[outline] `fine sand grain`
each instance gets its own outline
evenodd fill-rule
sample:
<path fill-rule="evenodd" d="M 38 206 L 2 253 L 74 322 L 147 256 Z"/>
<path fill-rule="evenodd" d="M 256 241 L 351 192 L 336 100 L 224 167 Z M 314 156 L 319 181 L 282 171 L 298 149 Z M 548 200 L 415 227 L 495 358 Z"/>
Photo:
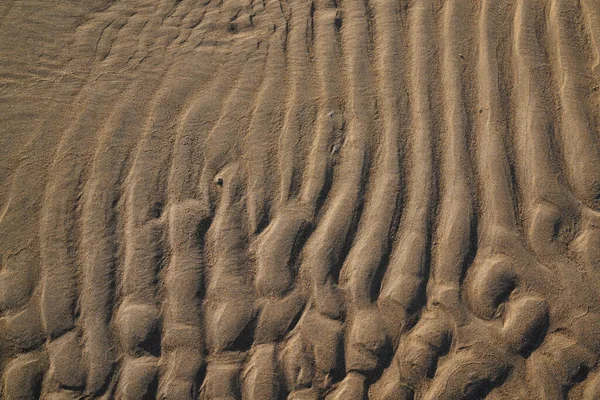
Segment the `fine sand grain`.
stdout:
<path fill-rule="evenodd" d="M 0 0 L 0 399 L 10 399 L 420 400 L 503 399 L 509 400 L 600 399 L 600 0 Z"/>

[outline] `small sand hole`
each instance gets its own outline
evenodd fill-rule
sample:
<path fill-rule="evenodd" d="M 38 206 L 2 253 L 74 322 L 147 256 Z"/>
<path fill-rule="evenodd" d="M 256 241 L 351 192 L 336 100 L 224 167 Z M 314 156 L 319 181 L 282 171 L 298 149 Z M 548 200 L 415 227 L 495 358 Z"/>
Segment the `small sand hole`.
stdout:
<path fill-rule="evenodd" d="M 342 26 L 342 20 L 341 16 L 337 15 L 334 21 L 334 24 L 337 30 L 340 30 Z"/>
<path fill-rule="evenodd" d="M 150 210 L 150 214 L 151 218 L 157 219 L 161 218 L 163 211 L 163 203 L 161 202 L 155 202 Z"/>

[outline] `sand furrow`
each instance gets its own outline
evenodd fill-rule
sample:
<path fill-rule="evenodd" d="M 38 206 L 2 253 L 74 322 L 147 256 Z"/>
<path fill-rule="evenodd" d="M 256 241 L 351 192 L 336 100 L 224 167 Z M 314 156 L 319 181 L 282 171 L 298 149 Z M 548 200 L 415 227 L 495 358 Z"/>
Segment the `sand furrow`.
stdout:
<path fill-rule="evenodd" d="M 216 111 L 228 95 L 228 80 L 232 78 L 223 71 L 218 73 L 212 82 L 208 81 L 206 89 L 212 92 L 217 91 L 220 95 L 207 101 L 204 97 L 195 95 L 188 105 L 177 130 L 168 185 L 169 211 L 168 220 L 169 227 L 170 261 L 164 275 L 165 295 L 162 348 L 165 366 L 164 373 L 159 383 L 159 393 L 163 396 L 177 398 L 195 393 L 199 389 L 198 374 L 204 362 L 204 351 L 207 333 L 203 327 L 202 320 L 201 300 L 204 296 L 205 265 L 205 235 L 212 212 L 206 197 L 195 200 L 197 183 L 192 179 L 197 178 L 203 155 L 208 162 L 214 161 L 213 154 L 203 152 L 204 143 L 197 143 L 197 129 L 209 135 L 218 127 L 219 121 L 213 120 L 211 130 L 210 112 Z M 209 56 L 212 67 L 216 67 L 222 53 L 215 52 L 216 48 L 197 47 L 193 50 L 199 62 L 201 56 Z M 198 28 L 201 32 L 205 22 L 210 27 L 219 23 L 220 15 L 209 10 Z M 203 41 L 210 37 L 210 30 L 206 30 L 203 38 L 195 37 L 193 41 Z M 212 75 L 207 68 L 205 74 L 207 81 Z M 229 97 L 236 94 L 236 92 L 229 92 Z M 229 71 L 234 73 L 235 67 Z M 194 68 L 192 63 L 188 68 Z M 190 77 L 195 75 L 189 72 Z"/>
<path fill-rule="evenodd" d="M 254 318 L 254 289 L 252 283 L 253 277 L 249 267 L 250 263 L 246 253 L 248 242 L 244 210 L 245 200 L 243 176 L 237 164 L 231 164 L 222 171 L 223 186 L 213 222 L 207 234 L 207 249 L 209 261 L 206 277 L 206 297 L 204 306 L 207 346 L 209 355 L 206 375 L 202 387 L 202 396 L 209 398 L 238 398 L 240 394 L 239 380 L 243 361 L 252 344 L 252 326 Z"/>
<path fill-rule="evenodd" d="M 303 144 L 310 138 L 315 118 L 316 111 L 313 101 L 310 74 L 311 69 L 309 52 L 310 40 L 309 35 L 312 22 L 310 12 L 311 14 L 312 1 L 304 1 L 293 2 L 290 6 L 289 28 L 285 42 L 285 48 L 287 68 L 287 83 L 289 87 L 284 118 L 277 144 L 278 148 L 277 154 L 280 185 L 277 207 L 283 206 L 289 199 L 298 196 L 303 163 Z"/>
<path fill-rule="evenodd" d="M 479 27 L 479 48 L 477 73 L 479 102 L 481 108 L 476 145 L 477 161 L 482 212 L 479 233 L 483 241 L 489 243 L 498 232 L 508 233 L 516 231 L 517 224 L 514 203 L 515 194 L 511 184 L 513 180 L 507 146 L 507 135 L 509 128 L 509 110 L 507 105 L 508 89 L 502 72 L 498 66 L 498 60 L 503 54 L 493 50 L 506 35 L 493 20 L 496 10 L 493 4 L 483 2 Z"/>
<path fill-rule="evenodd" d="M 204 259 L 204 237 L 206 233 L 208 211 L 200 208 L 199 201 L 189 200 L 171 204 L 168 217 L 169 231 L 169 245 L 171 253 L 170 261 L 165 274 L 165 284 L 166 298 L 163 306 L 164 314 L 163 324 L 162 349 L 161 354 L 166 367 L 159 383 L 159 394 L 168 398 L 181 398 L 198 392 L 197 378 L 204 361 L 204 335 L 201 310 L 201 299 L 203 295 Z"/>
<path fill-rule="evenodd" d="M 78 286 L 73 280 L 70 285 L 65 286 L 62 275 L 68 275 L 72 279 L 77 279 L 76 267 L 79 262 L 73 258 L 79 235 L 74 232 L 78 227 L 77 205 L 83 183 L 87 149 L 85 142 L 85 133 L 99 129 L 99 125 L 106 117 L 108 110 L 103 114 L 95 111 L 92 105 L 107 102 L 123 90 L 123 83 L 117 80 L 104 82 L 94 80 L 82 92 L 81 111 L 75 122 L 63 136 L 61 146 L 56 155 L 53 169 L 56 176 L 56 183 L 47 189 L 47 207 L 43 213 L 40 235 L 41 235 L 42 253 L 47 252 L 48 256 L 41 256 L 52 264 L 57 262 L 57 266 L 48 265 L 48 279 L 41 278 L 44 283 L 42 289 L 42 313 L 48 336 L 53 337 L 73 327 L 75 294 L 69 292 Z M 108 61 L 107 69 L 117 67 L 124 61 L 124 55 Z M 129 35 L 137 29 L 137 25 L 132 25 L 132 31 L 123 30 Z M 57 311 L 60 316 L 52 315 Z M 44 263 L 41 268 L 44 272 Z"/>
<path fill-rule="evenodd" d="M 125 251 L 121 276 L 121 299 L 115 319 L 121 345 L 127 355 L 121 369 L 117 391 L 119 396 L 130 397 L 143 396 L 157 386 L 158 356 L 162 353 L 160 340 L 163 320 L 159 307 L 165 289 L 161 283 L 164 277 L 162 267 L 167 265 L 168 247 L 167 237 L 169 197 L 167 190 L 168 179 L 167 174 L 173 159 L 172 146 L 182 121 L 181 109 L 187 109 L 196 90 L 200 90 L 206 81 L 196 79 L 189 71 L 196 68 L 191 58 L 183 59 L 179 58 L 180 46 L 168 47 L 173 38 L 172 30 L 168 26 L 165 30 L 164 52 L 173 57 L 164 69 L 160 87 L 151 100 L 149 114 L 144 124 L 144 131 L 138 144 L 129 174 L 125 182 L 125 214 L 124 235 Z M 161 12 L 168 16 L 171 10 L 163 4 Z M 174 113 L 170 105 L 175 103 L 181 105 Z M 171 279 L 164 284 L 169 291 Z M 182 238 L 173 238 L 176 242 Z"/>
<path fill-rule="evenodd" d="M 77 261 L 75 255 L 77 220 L 77 206 L 82 185 L 87 146 L 83 140 L 83 133 L 98 129 L 100 122 L 107 116 L 87 108 L 78 116 L 76 121 L 63 137 L 62 145 L 57 152 L 52 173 L 56 180 L 47 190 L 40 232 L 42 259 L 42 311 L 45 328 L 49 337 L 55 337 L 73 327 L 76 298 L 77 276 Z M 119 83 L 114 83 L 100 92 L 96 92 L 82 104 L 87 105 L 105 101 L 120 91 L 123 86 Z"/>
<path fill-rule="evenodd" d="M 262 85 L 255 101 L 256 105 L 249 126 L 249 130 L 244 145 L 244 158 L 249 172 L 248 177 L 248 195 L 249 233 L 254 234 L 261 230 L 267 223 L 273 200 L 270 195 L 275 184 L 273 177 L 275 148 L 271 144 L 282 127 L 283 113 L 279 105 L 285 100 L 285 92 L 280 85 L 285 76 L 285 56 L 283 47 L 286 34 L 286 23 L 278 1 L 269 1 L 266 6 L 273 22 L 275 31 L 268 40 L 267 58 Z M 292 11 L 300 20 L 304 16 L 299 12 Z"/>
<path fill-rule="evenodd" d="M 440 146 L 445 149 L 441 156 L 440 190 L 443 194 L 440 204 L 436 235 L 437 248 L 431 272 L 431 279 L 428 290 L 433 303 L 439 303 L 451 313 L 457 312 L 460 286 L 470 261 L 469 254 L 473 252 L 476 238 L 476 224 L 473 193 L 469 185 L 472 175 L 470 153 L 473 120 L 469 100 L 473 93 L 460 83 L 473 80 L 473 69 L 469 64 L 474 58 L 474 50 L 472 44 L 474 34 L 472 29 L 459 23 L 460 17 L 464 15 L 476 16 L 475 8 L 463 2 L 445 4 L 443 23 L 443 54 L 441 82 L 444 88 L 444 122 L 445 128 L 440 140 Z"/>
<path fill-rule="evenodd" d="M 241 138 L 236 135 L 229 135 L 232 129 L 238 131 L 240 136 L 244 136 L 247 132 L 247 123 L 251 116 L 251 106 L 262 78 L 262 71 L 264 67 L 266 55 L 266 45 L 261 41 L 255 41 L 250 39 L 236 44 L 233 48 L 248 55 L 241 72 L 234 76 L 232 88 L 225 101 L 222 109 L 219 118 L 205 139 L 205 147 L 210 148 L 211 152 L 206 154 L 198 186 L 198 194 L 200 201 L 205 202 L 208 207 L 213 208 L 215 199 L 215 183 L 220 182 L 218 175 L 219 171 L 235 159 L 239 152 Z M 258 53 L 250 54 L 250 50 L 254 47 L 259 49 Z M 231 85 L 231 81 L 225 83 Z"/>
<path fill-rule="evenodd" d="M 87 388 L 93 393 L 103 388 L 110 373 L 116 356 L 112 347 L 112 333 L 109 328 L 112 315 L 113 302 L 115 295 L 115 272 L 118 254 L 117 209 L 121 194 L 120 189 L 124 177 L 123 170 L 114 168 L 113 160 L 118 160 L 120 164 L 124 164 L 131 148 L 124 140 L 124 136 L 138 133 L 146 110 L 139 110 L 134 114 L 130 112 L 117 112 L 110 121 L 98 144 L 89 179 L 84 189 L 82 212 L 82 229 L 81 252 L 83 257 L 82 274 L 81 317 L 83 321 L 85 348 L 89 370 Z M 125 92 L 125 99 L 122 104 L 123 110 L 132 110 L 132 106 L 126 99 L 130 98 Z M 146 88 L 152 93 L 152 83 L 146 81 Z M 139 94 L 140 88 L 135 87 L 135 92 Z M 101 280 L 101 286 L 94 283 Z"/>
<path fill-rule="evenodd" d="M 150 111 L 147 103 L 140 109 L 135 107 L 136 95 L 152 99 L 160 83 L 160 76 L 151 75 L 146 69 L 147 79 L 136 81 L 131 88 L 124 93 L 120 110 L 128 110 L 116 113 L 108 125 L 99 145 L 91 176 L 86 185 L 83 212 L 82 250 L 85 257 L 84 268 L 84 293 L 82 297 L 82 316 L 84 323 L 86 344 L 85 348 L 90 368 L 87 385 L 88 391 L 97 392 L 103 388 L 114 361 L 115 355 L 111 345 L 111 333 L 108 329 L 111 319 L 115 284 L 115 265 L 118 261 L 117 238 L 122 238 L 122 233 L 117 231 L 118 203 L 121 199 L 120 189 L 128 172 L 113 168 L 115 160 L 124 165 L 132 149 L 130 141 L 124 141 L 124 137 L 139 136 Z M 106 285 L 93 285 L 96 280 L 102 280 Z"/>
<path fill-rule="evenodd" d="M 517 180 L 521 193 L 529 240 L 535 253 L 543 254 L 555 248 L 554 230 L 559 228 L 560 210 L 567 211 L 572 205 L 557 177 L 560 172 L 556 162 L 557 154 L 552 142 L 556 132 L 555 123 L 551 110 L 555 107 L 554 98 L 543 83 L 549 79 L 555 79 L 551 73 L 544 44 L 545 37 L 544 32 L 544 7 L 540 4 L 519 3 L 516 10 L 514 32 L 514 50 L 516 75 L 515 100 L 515 131 L 514 136 Z"/>
<path fill-rule="evenodd" d="M 371 141 L 359 133 L 373 130 L 368 128 L 370 119 L 376 115 L 373 97 L 364 91 L 372 85 L 371 65 L 364 57 L 367 50 L 367 23 L 360 17 L 366 15 L 365 3 L 359 1 L 348 6 L 344 4 L 343 13 L 347 13 L 347 18 L 341 21 L 330 4 L 318 3 L 315 8 L 315 50 L 319 75 L 329 73 L 329 67 L 320 57 L 335 57 L 337 52 L 330 54 L 320 53 L 324 50 L 336 50 L 330 43 L 321 43 L 323 28 L 336 30 L 341 23 L 341 54 L 346 72 L 346 78 L 350 84 L 347 90 L 347 106 L 344 117 L 348 122 L 345 140 L 340 149 L 340 161 L 333 175 L 332 184 L 316 229 L 309 237 L 303 250 L 300 270 L 301 282 L 305 282 L 309 288 L 310 304 L 305 315 L 301 317 L 296 330 L 291 332 L 296 341 L 290 340 L 282 353 L 284 369 L 291 382 L 292 396 L 301 396 L 304 380 L 312 375 L 316 384 L 313 390 L 316 394 L 325 387 L 332 375 L 341 372 L 338 361 L 342 336 L 342 325 L 334 319 L 341 318 L 341 299 L 337 286 L 338 273 L 346 253 L 360 210 L 363 179 L 370 166 Z M 296 358 L 291 366 L 287 358 L 299 344 L 309 344 L 314 350 L 312 354 L 314 367 L 304 373 L 301 369 L 290 376 L 287 368 L 303 368 L 302 360 Z M 325 177 L 312 175 L 315 166 L 310 159 L 308 180 L 316 178 L 323 182 Z M 313 189 L 312 196 L 318 195 L 321 188 L 311 183 Z M 309 206 L 308 214 L 314 210 L 315 204 L 305 203 Z M 320 146 L 323 152 L 324 143 L 315 142 Z M 330 84 L 326 84 L 324 90 L 329 91 Z M 316 138 L 323 141 L 319 131 Z M 300 200 L 319 200 L 313 197 Z M 311 155 L 318 155 L 316 148 Z"/>
<path fill-rule="evenodd" d="M 189 101 L 177 127 L 177 134 L 174 141 L 172 158 L 167 185 L 168 213 L 167 218 L 170 259 L 164 275 L 165 298 L 162 309 L 163 315 L 163 334 L 161 344 L 162 360 L 165 366 L 158 384 L 159 395 L 168 398 L 180 398 L 196 394 L 199 388 L 198 375 L 204 361 L 204 333 L 202 324 L 201 301 L 203 296 L 205 236 L 209 221 L 209 210 L 203 207 L 200 201 L 191 197 L 195 183 L 191 178 L 190 169 L 197 169 L 201 161 L 197 159 L 195 137 L 190 131 L 190 114 L 205 111 L 202 106 L 207 107 L 197 97 Z M 192 93 L 201 93 L 223 84 L 222 75 L 214 75 L 219 58 L 213 56 L 205 66 L 205 75 L 214 78 L 199 81 L 200 85 L 192 89 Z M 204 55 L 214 55 L 214 49 L 199 52 L 194 59 L 198 61 Z M 210 14 L 199 26 L 215 23 L 215 14 Z"/>
<path fill-rule="evenodd" d="M 378 300 L 380 307 L 392 309 L 385 314 L 400 315 L 404 318 L 420 303 L 419 298 L 423 295 L 429 269 L 429 244 L 431 239 L 432 209 L 436 187 L 434 175 L 434 160 L 433 137 L 437 130 L 431 111 L 432 92 L 430 79 L 427 74 L 436 58 L 431 33 L 435 28 L 431 5 L 423 4 L 413 4 L 409 10 L 408 21 L 410 28 L 410 63 L 412 70 L 409 83 L 410 121 L 410 132 L 407 140 L 406 165 L 410 166 L 406 180 L 404 207 L 390 260 L 382 282 Z M 407 322 L 401 322 L 388 327 L 395 342 Z M 429 49 L 428 53 L 419 51 L 421 47 Z"/>
<path fill-rule="evenodd" d="M 341 20 L 337 8 L 318 2 L 313 16 L 314 32 L 314 51 L 315 67 L 320 92 L 319 99 L 319 111 L 316 117 L 314 139 L 307 153 L 306 167 L 304 171 L 301 196 L 301 202 L 315 207 L 319 206 L 327 191 L 330 187 L 333 161 L 337 158 L 341 144 L 344 124 L 343 113 L 343 103 L 341 98 L 342 82 L 338 73 L 340 66 L 340 57 L 339 28 L 338 24 Z"/>
<path fill-rule="evenodd" d="M 273 295 L 280 296 L 288 290 L 293 282 L 295 269 L 297 269 L 298 253 L 312 225 L 320 204 L 319 199 L 328 186 L 327 181 L 331 173 L 332 161 L 338 151 L 331 148 L 333 139 L 340 128 L 339 106 L 334 106 L 339 92 L 339 80 L 334 74 L 338 59 L 337 43 L 334 36 L 336 13 L 335 9 L 325 4 L 317 3 L 313 16 L 315 67 L 322 93 L 322 101 L 319 107 L 312 144 L 308 150 L 306 164 L 302 178 L 300 199 L 287 202 L 278 210 L 256 246 L 257 268 L 256 283 L 258 292 L 263 295 Z M 308 18 L 308 12 L 303 16 Z"/>
<path fill-rule="evenodd" d="M 564 160 L 567 177 L 577 196 L 587 204 L 594 205 L 600 194 L 600 177 L 595 171 L 600 159 L 600 152 L 597 133 L 591 120 L 588 99 L 592 92 L 594 86 L 590 61 L 586 56 L 590 56 L 591 44 L 588 38 L 589 34 L 584 23 L 580 8 L 574 4 L 567 4 L 563 2 L 552 1 L 549 12 L 554 28 L 549 31 L 556 51 L 553 61 L 553 71 L 559 84 L 560 108 L 560 124 L 557 130 Z"/>
<path fill-rule="evenodd" d="M 75 96 L 84 84 L 80 78 L 74 79 L 72 75 L 83 76 L 89 72 L 90 66 L 83 70 L 79 64 L 86 54 L 84 44 L 89 38 L 77 38 L 72 47 L 77 56 L 64 67 L 68 71 L 60 78 L 61 86 L 54 92 L 56 99 L 74 98 L 68 102 L 58 102 L 46 105 L 47 111 L 36 127 L 31 127 L 31 135 L 22 135 L 28 139 L 20 151 L 17 159 L 21 160 L 7 184 L 6 200 L 0 215 L 0 230 L 5 238 L 2 252 L 6 254 L 3 259 L 0 274 L 0 293 L 4 293 L 0 299 L 0 311 L 5 312 L 20 307 L 28 301 L 35 287 L 39 272 L 39 248 L 35 243 L 38 239 L 37 225 L 27 222 L 37 218 L 43 196 L 42 190 L 32 191 L 25 190 L 33 184 L 37 185 L 44 180 L 48 171 L 38 165 L 48 165 L 59 143 L 60 134 L 68 130 L 69 118 L 58 120 L 56 114 L 69 114 L 68 108 L 79 101 Z M 100 28 L 99 21 L 89 21 L 89 30 L 98 32 Z M 16 223 L 29 228 L 12 232 Z M 18 265 L 30 265 L 30 267 L 18 267 Z"/>
<path fill-rule="evenodd" d="M 373 97 L 364 92 L 372 83 L 371 66 L 364 57 L 366 53 L 366 38 L 365 3 L 356 2 L 343 11 L 347 14 L 344 23 L 348 24 L 342 30 L 342 49 L 344 64 L 347 70 L 348 88 L 347 107 L 345 111 L 347 122 L 345 140 L 340 149 L 340 161 L 334 174 L 332 188 L 327 200 L 326 208 L 317 228 L 306 244 L 302 269 L 306 268 L 311 280 L 313 298 L 317 311 L 334 318 L 338 318 L 341 312 L 339 295 L 335 287 L 337 279 L 336 265 L 343 262 L 345 244 L 349 240 L 348 235 L 352 233 L 352 227 L 357 221 L 361 208 L 363 188 L 365 184 L 363 179 L 370 166 L 371 149 L 370 140 L 361 132 L 374 132 L 369 127 L 371 119 L 376 115 Z"/>
<path fill-rule="evenodd" d="M 56 272 L 67 270 L 76 280 L 78 273 L 72 271 L 80 261 L 67 261 L 64 257 L 76 250 L 78 240 L 75 235 L 78 214 L 72 215 L 74 209 L 60 205 L 65 195 L 67 200 L 80 197 L 81 184 L 73 181 L 82 170 L 82 160 L 77 157 L 88 156 L 87 145 L 82 145 L 91 130 L 95 130 L 105 114 L 94 112 L 82 112 L 78 107 L 74 107 L 73 114 L 79 121 L 69 127 L 61 127 L 67 122 L 56 118 L 60 108 L 55 108 L 48 116 L 46 121 L 32 140 L 32 146 L 43 148 L 46 152 L 38 153 L 50 159 L 55 141 L 58 145 L 57 134 L 64 133 L 56 158 L 61 157 L 50 172 L 57 174 L 57 178 L 65 180 L 49 187 L 45 197 L 56 204 L 42 208 L 49 219 L 45 228 L 40 229 L 40 243 L 44 251 L 62 258 Z M 90 39 L 100 32 L 102 22 L 101 17 L 77 27 L 78 32 L 86 32 L 90 36 L 82 35 L 77 37 L 71 47 L 73 54 L 79 55 L 71 60 L 67 67 L 67 72 L 61 79 L 61 86 L 56 88 L 56 98 L 68 98 L 73 95 L 73 104 L 92 104 L 120 92 L 109 84 L 106 89 L 100 84 L 90 83 L 80 92 L 83 77 L 90 72 L 91 65 L 86 65 L 84 61 L 89 53 Z M 29 334 L 22 338 L 31 341 L 40 327 L 40 309 L 43 317 L 49 321 L 47 334 L 53 337 L 66 329 L 73 312 L 72 293 L 68 293 L 78 285 L 67 288 L 63 282 L 51 282 L 48 286 L 45 282 L 40 282 L 41 293 L 59 291 L 52 295 L 46 294 L 41 305 L 38 295 L 29 305 L 27 309 L 14 316 L 7 319 L 8 331 L 15 331 L 14 323 L 23 323 L 26 319 L 30 319 Z M 57 385 L 64 385 L 75 389 L 83 387 L 85 378 L 80 335 L 76 332 L 71 332 L 63 337 L 52 340 L 47 347 L 50 358 L 52 372 L 44 382 L 44 391 L 49 392 L 56 390 Z M 22 176 L 15 176 L 15 183 L 20 187 L 25 187 L 29 179 L 39 184 L 48 171 L 35 167 L 35 163 L 27 163 Z M 13 201 L 19 202 L 24 211 L 28 211 L 30 217 L 37 217 L 38 201 L 33 193 L 26 193 L 19 190 L 11 197 Z M 68 238 L 56 240 L 56 234 L 61 235 L 61 230 Z M 36 270 L 21 268 L 20 272 L 30 274 Z M 30 233 L 29 242 L 37 237 L 37 233 Z M 49 162 L 38 159 L 37 165 L 43 165 Z M 98 327 L 100 332 L 105 329 L 105 324 L 109 321 L 104 321 L 103 325 Z M 12 284 L 18 282 L 18 277 L 11 277 Z M 29 265 L 36 265 L 38 261 L 30 260 Z M 60 219 L 69 225 L 60 226 Z M 58 295 L 59 303 L 51 297 Z M 130 32 L 136 32 L 134 23 Z M 33 250 L 38 246 L 27 245 Z M 56 213 L 61 213 L 64 217 L 58 217 Z M 21 223 L 25 223 L 26 219 L 21 218 Z M 51 276 L 55 271 L 47 271 Z M 61 108 L 68 104 L 60 104 Z M 70 217 L 63 213 L 71 213 Z M 26 250 L 23 255 L 30 254 Z M 55 258 L 51 263 L 59 261 Z M 46 266 L 54 269 L 53 265 Z"/>
<path fill-rule="evenodd" d="M 389 343 L 385 333 L 383 321 L 372 301 L 377 297 L 381 276 L 388 260 L 391 244 L 391 235 L 396 226 L 397 208 L 400 203 L 402 193 L 400 189 L 400 161 L 399 156 L 406 133 L 400 125 L 403 112 L 398 108 L 406 100 L 399 90 L 399 83 L 395 78 L 405 65 L 406 60 L 399 54 L 401 50 L 397 38 L 400 33 L 397 26 L 397 5 L 392 2 L 377 2 L 369 5 L 374 16 L 371 23 L 374 28 L 378 99 L 381 116 L 381 125 L 374 128 L 382 130 L 381 138 L 375 162 L 371 187 L 366 195 L 364 210 L 353 246 L 348 255 L 340 273 L 340 284 L 346 295 L 349 310 L 347 320 L 346 370 L 355 372 L 347 377 L 340 387 L 343 391 L 345 385 L 348 396 L 352 392 L 357 395 L 355 382 L 360 379 L 356 373 L 369 377 L 377 373 L 379 368 L 387 362 L 389 357 Z"/>
<path fill-rule="evenodd" d="M 278 210 L 256 244 L 257 269 L 256 274 L 256 287 L 259 294 L 265 296 L 258 318 L 255 337 L 256 351 L 252 353 L 244 371 L 244 395 L 257 397 L 265 390 L 272 399 L 286 388 L 292 398 L 304 386 L 307 374 L 298 375 L 295 369 L 300 366 L 306 366 L 309 358 L 299 359 L 294 354 L 298 342 L 292 339 L 278 349 L 274 343 L 283 338 L 291 329 L 293 337 L 305 340 L 297 333 L 303 324 L 294 325 L 306 303 L 298 288 L 302 279 L 297 280 L 295 275 L 301 260 L 300 252 L 311 229 L 325 194 L 328 189 L 333 160 L 337 157 L 337 148 L 333 139 L 339 138 L 342 120 L 339 106 L 340 80 L 336 73 L 339 60 L 339 43 L 336 37 L 336 21 L 338 13 L 332 5 L 319 2 L 311 10 L 311 23 L 312 51 L 314 55 L 314 66 L 321 96 L 310 147 L 307 151 L 307 156 L 300 186 L 300 198 L 287 201 Z M 326 370 L 336 365 L 319 359 L 316 367 Z M 279 385 L 277 377 L 286 377 L 287 384 Z M 269 374 L 267 379 L 263 374 Z"/>

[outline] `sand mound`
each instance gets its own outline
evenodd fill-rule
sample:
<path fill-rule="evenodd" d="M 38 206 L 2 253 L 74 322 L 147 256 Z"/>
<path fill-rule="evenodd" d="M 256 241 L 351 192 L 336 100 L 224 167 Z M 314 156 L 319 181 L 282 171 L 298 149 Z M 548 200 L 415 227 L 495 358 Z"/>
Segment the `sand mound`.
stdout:
<path fill-rule="evenodd" d="M 0 397 L 7 399 L 356 399 L 600 399 L 600 90 L 600 4 L 592 0 L 445 1 L 433 0 L 107 0 L 87 1 L 5 0 L 0 5 Z"/>

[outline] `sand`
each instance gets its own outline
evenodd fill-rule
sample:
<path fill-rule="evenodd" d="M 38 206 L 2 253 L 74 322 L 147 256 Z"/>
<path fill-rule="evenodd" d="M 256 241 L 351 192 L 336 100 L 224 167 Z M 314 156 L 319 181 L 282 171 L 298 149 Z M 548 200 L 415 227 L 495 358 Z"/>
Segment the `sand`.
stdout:
<path fill-rule="evenodd" d="M 271 399 L 275 400 L 600 399 L 600 3 L 596 0 L 64 0 L 3 0 L 0 11 L 0 399 Z"/>

